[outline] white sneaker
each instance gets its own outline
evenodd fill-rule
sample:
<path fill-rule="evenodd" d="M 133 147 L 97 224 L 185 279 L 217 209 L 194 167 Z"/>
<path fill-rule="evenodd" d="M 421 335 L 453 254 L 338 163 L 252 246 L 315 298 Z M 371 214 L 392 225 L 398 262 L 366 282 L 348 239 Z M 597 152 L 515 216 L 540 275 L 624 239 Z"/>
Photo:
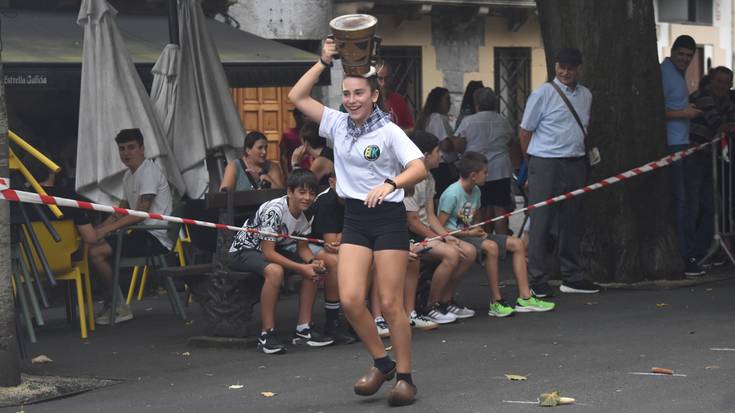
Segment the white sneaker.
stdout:
<path fill-rule="evenodd" d="M 456 315 L 448 311 L 445 313 L 441 311 L 436 304 L 429 312 L 427 315 L 428 318 L 438 324 L 446 324 L 451 323 L 456 321 L 457 319 Z"/>
<path fill-rule="evenodd" d="M 375 322 L 378 333 L 381 338 L 385 338 L 390 336 L 389 326 L 383 317 L 380 316 L 375 318 Z"/>
<path fill-rule="evenodd" d="M 116 313 L 115 324 L 131 320 L 133 319 L 133 314 L 131 309 L 129 305 L 125 304 L 118 307 Z M 110 325 L 111 309 L 110 307 L 105 307 L 100 315 L 95 319 L 95 323 L 101 325 Z"/>
<path fill-rule="evenodd" d="M 417 315 L 416 311 L 412 311 L 409 318 L 410 325 L 415 328 L 426 331 L 431 330 L 438 328 L 438 324 L 427 317 L 423 315 Z"/>
<path fill-rule="evenodd" d="M 461 307 L 454 304 L 450 304 L 447 309 L 451 313 L 455 315 L 457 319 L 461 319 L 470 318 L 475 316 L 475 311 L 463 306 Z"/>

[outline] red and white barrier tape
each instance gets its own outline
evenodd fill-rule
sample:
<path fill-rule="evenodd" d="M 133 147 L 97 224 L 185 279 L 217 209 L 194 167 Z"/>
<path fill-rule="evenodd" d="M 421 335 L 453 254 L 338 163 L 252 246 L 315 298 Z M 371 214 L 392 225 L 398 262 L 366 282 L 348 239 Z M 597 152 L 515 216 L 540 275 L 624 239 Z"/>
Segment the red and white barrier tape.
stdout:
<path fill-rule="evenodd" d="M 199 226 L 223 230 L 227 230 L 254 233 L 269 237 L 280 238 L 285 238 L 309 242 L 323 245 L 324 241 L 319 239 L 285 234 L 279 234 L 260 231 L 258 230 L 196 220 L 135 210 L 109 206 L 47 195 L 41 195 L 34 193 L 9 189 L 8 180 L 5 178 L 0 178 L 0 199 L 4 199 L 9 201 L 53 205 L 105 212 L 110 213 L 117 213 L 121 215 L 128 215 L 146 218 Z"/>
<path fill-rule="evenodd" d="M 581 188 L 537 203 L 493 218 L 485 221 L 470 225 L 466 227 L 437 236 L 423 240 L 423 244 L 451 235 L 456 234 L 464 230 L 482 226 L 489 223 L 499 221 L 504 219 L 508 219 L 512 216 L 541 207 L 548 206 L 570 198 L 578 196 L 628 179 L 666 166 L 708 146 L 716 144 L 724 138 L 719 137 L 708 142 L 677 152 L 653 162 L 629 170 Z"/>
<path fill-rule="evenodd" d="M 14 190 L 9 188 L 9 179 L 0 177 L 0 199 L 4 199 L 9 201 L 53 205 L 127 215 L 218 229 L 256 233 L 268 237 L 292 239 L 319 244 L 324 244 L 323 240 L 314 238 L 264 232 L 258 230 L 171 216 L 109 206 L 64 198 Z M 721 141 L 723 137 L 719 137 L 708 142 L 675 153 L 644 165 L 602 180 L 590 185 L 508 213 L 438 236 L 426 239 L 420 242 L 424 244 L 469 229 L 482 226 L 488 223 L 510 218 L 512 216 L 541 207 L 551 205 L 616 183 L 666 166 L 708 146 Z"/>

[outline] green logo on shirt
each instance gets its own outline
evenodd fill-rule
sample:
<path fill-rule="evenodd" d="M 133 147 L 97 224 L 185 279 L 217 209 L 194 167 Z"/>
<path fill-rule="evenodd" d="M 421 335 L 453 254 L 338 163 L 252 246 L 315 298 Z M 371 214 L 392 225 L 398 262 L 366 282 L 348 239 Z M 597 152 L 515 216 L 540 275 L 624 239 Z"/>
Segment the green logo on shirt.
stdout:
<path fill-rule="evenodd" d="M 378 146 L 374 145 L 369 145 L 371 146 L 366 147 L 363 154 L 365 159 L 369 161 L 374 161 L 378 159 L 380 155 L 380 149 Z"/>

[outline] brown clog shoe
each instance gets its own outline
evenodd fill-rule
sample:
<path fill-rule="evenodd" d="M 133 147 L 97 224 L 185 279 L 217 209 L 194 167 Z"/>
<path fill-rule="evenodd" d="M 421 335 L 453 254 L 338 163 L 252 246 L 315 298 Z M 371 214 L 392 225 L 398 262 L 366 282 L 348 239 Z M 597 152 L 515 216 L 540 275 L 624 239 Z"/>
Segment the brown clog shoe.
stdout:
<path fill-rule="evenodd" d="M 392 379 L 395 376 L 396 370 L 395 366 L 388 374 L 383 374 L 378 368 L 372 367 L 368 372 L 355 383 L 354 387 L 354 391 L 357 395 L 366 396 L 370 396 L 374 394 L 379 390 L 383 383 Z"/>
<path fill-rule="evenodd" d="M 415 400 L 417 392 L 417 388 L 415 385 L 411 384 L 404 380 L 398 380 L 395 385 L 388 394 L 388 404 L 391 406 L 404 406 L 412 404 Z"/>

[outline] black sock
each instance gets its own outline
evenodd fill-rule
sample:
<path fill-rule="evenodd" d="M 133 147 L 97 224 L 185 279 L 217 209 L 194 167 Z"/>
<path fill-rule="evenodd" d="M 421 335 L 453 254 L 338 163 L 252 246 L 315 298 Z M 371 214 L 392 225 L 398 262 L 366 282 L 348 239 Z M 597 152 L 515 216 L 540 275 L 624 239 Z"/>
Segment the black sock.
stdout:
<path fill-rule="evenodd" d="M 439 309 L 441 312 L 446 314 L 448 311 L 448 309 L 449 303 L 445 302 L 438 302 L 437 305 Z"/>
<path fill-rule="evenodd" d="M 397 381 L 404 380 L 409 384 L 413 385 L 411 373 L 397 373 L 396 378 Z"/>
<path fill-rule="evenodd" d="M 381 358 L 374 359 L 374 367 L 378 368 L 383 374 L 387 374 L 396 367 L 396 363 L 391 360 L 389 355 L 387 355 Z"/>
<path fill-rule="evenodd" d="M 327 326 L 339 318 L 340 302 L 338 301 L 325 301 L 325 306 L 324 304 L 326 319 Z"/>

